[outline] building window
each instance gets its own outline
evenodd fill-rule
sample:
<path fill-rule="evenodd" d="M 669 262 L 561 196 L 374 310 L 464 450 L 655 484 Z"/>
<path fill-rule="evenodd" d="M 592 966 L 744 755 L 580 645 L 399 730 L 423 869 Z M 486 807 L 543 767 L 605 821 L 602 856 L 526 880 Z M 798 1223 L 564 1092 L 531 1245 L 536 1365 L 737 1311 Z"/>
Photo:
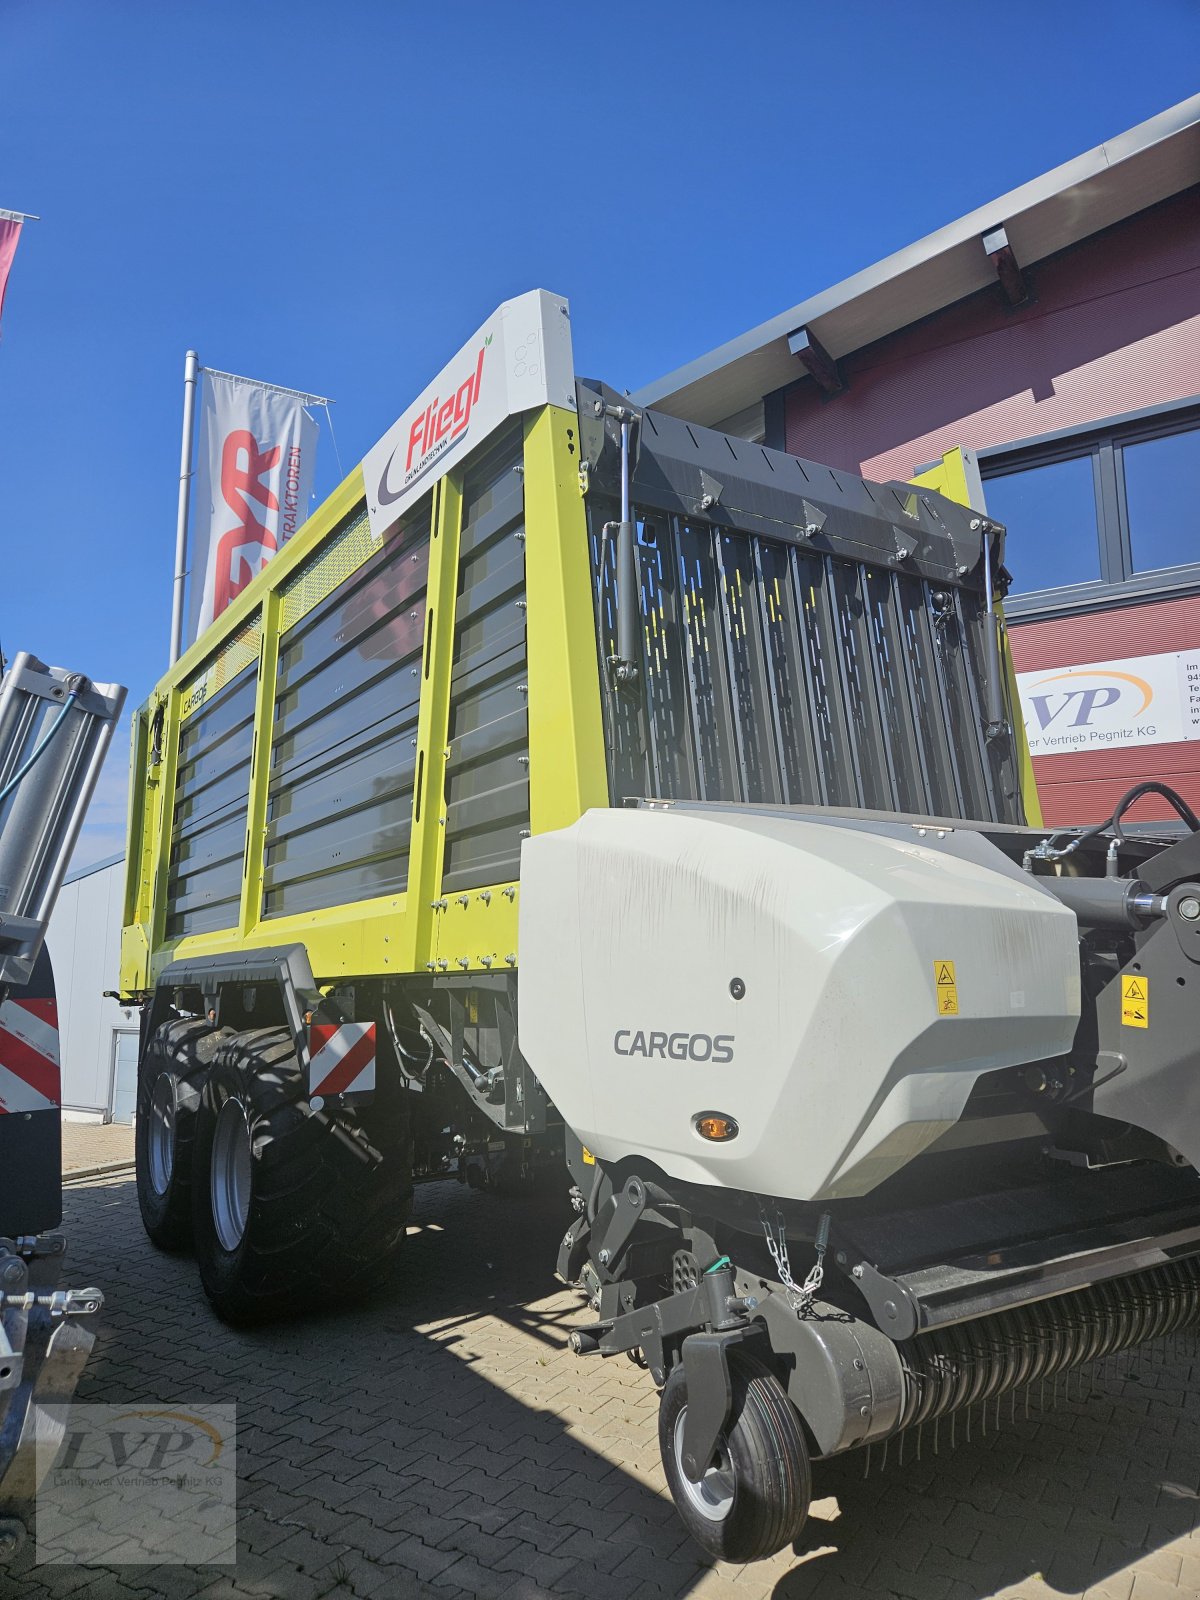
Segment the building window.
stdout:
<path fill-rule="evenodd" d="M 1200 427 L 1122 446 L 1125 494 L 1130 543 L 1131 567 L 1134 572 L 1150 571 L 1200 561 Z"/>
<path fill-rule="evenodd" d="M 1006 564 L 1014 579 L 1011 593 L 1017 594 L 1101 579 L 1094 457 L 1090 454 L 1015 470 L 987 481 L 986 496 L 988 512 L 1008 528 Z"/>
<path fill-rule="evenodd" d="M 1163 416 L 1137 419 L 1020 446 L 979 452 L 988 512 L 1007 526 L 1006 564 L 1013 578 L 1011 592 L 1018 612 L 1112 598 L 1186 583 L 1200 585 L 1200 414 L 1194 403 Z"/>

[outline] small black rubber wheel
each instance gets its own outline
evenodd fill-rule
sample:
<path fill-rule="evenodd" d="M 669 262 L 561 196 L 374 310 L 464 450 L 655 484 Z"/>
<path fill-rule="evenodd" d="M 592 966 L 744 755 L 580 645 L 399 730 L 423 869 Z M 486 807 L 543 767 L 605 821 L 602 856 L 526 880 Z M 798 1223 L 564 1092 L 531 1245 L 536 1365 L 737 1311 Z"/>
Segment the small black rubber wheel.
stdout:
<path fill-rule="evenodd" d="M 229 1036 L 219 1050 L 205 1085 L 196 1127 L 193 1194 L 193 1224 L 200 1275 L 206 1295 L 223 1321 L 244 1325 L 360 1299 L 384 1280 L 404 1237 L 412 1198 L 412 1148 L 405 1094 L 379 1095 L 372 1105 L 330 1113 L 313 1111 L 290 1035 L 278 1028 L 249 1030 Z"/>
<path fill-rule="evenodd" d="M 713 1465 L 697 1485 L 687 1479 L 682 1464 L 684 1419 L 688 1402 L 683 1364 L 674 1367 L 662 1392 L 659 1414 L 659 1441 L 666 1477 L 677 1509 L 692 1538 L 710 1555 L 725 1562 L 744 1563 L 771 1556 L 797 1538 L 807 1517 L 811 1495 L 811 1465 L 800 1418 L 776 1375 L 759 1359 L 735 1348 L 728 1356 L 733 1398 L 729 1422 Z"/>
<path fill-rule="evenodd" d="M 138 1201 L 145 1232 L 156 1246 L 166 1251 L 183 1251 L 192 1244 L 191 1182 L 195 1121 L 204 1082 L 217 1048 L 226 1035 L 201 1018 L 173 1020 L 162 1025 L 149 1041 L 139 1070 L 135 1125 L 135 1164 Z"/>

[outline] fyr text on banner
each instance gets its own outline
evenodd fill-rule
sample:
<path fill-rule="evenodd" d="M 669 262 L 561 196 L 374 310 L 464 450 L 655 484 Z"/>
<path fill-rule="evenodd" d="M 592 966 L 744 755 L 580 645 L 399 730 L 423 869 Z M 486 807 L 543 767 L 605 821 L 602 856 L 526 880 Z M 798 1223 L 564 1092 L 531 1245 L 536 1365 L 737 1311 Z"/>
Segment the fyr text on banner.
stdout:
<path fill-rule="evenodd" d="M 305 397 L 204 370 L 202 384 L 200 430 L 193 506 L 194 530 L 191 569 L 191 639 L 195 639 L 229 605 L 304 522 L 307 517 L 315 464 L 317 426 L 305 409 Z"/>

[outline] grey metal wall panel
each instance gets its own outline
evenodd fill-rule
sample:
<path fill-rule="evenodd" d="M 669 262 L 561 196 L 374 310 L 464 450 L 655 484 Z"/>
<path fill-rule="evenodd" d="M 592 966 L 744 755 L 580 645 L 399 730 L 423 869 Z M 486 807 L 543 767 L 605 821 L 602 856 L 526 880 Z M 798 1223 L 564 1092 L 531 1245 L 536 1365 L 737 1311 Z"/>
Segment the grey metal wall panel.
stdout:
<path fill-rule="evenodd" d="M 939 693 L 939 676 L 926 587 L 914 577 L 893 577 L 897 620 L 900 631 L 899 649 L 907 670 L 915 736 L 924 770 L 929 809 L 938 816 L 964 816 L 966 811 L 944 702 Z"/>
<path fill-rule="evenodd" d="M 761 612 L 761 579 L 756 564 L 756 552 L 753 542 L 720 532 L 716 548 L 721 582 L 722 618 L 735 735 L 744 790 L 749 800 L 776 803 L 782 799 L 782 778 L 776 745 L 772 682 L 768 662 L 768 640 Z"/>
<path fill-rule="evenodd" d="M 799 630 L 799 648 L 806 663 L 813 734 L 820 771 L 824 804 L 862 804 L 854 751 L 844 710 L 841 667 L 834 607 L 829 596 L 829 575 L 827 563 L 818 555 L 794 550 L 789 555 L 799 605 L 789 622 Z M 839 794 L 854 798 L 834 800 Z"/>
<path fill-rule="evenodd" d="M 746 790 L 734 737 L 733 718 L 724 651 L 724 619 L 721 600 L 721 577 L 716 563 L 712 528 L 678 520 L 674 529 L 679 569 L 688 693 L 693 721 L 701 798 L 715 799 Z"/>
<path fill-rule="evenodd" d="M 636 795 L 848 806 L 994 820 L 1021 820 L 1011 739 L 984 740 L 977 678 L 983 671 L 983 601 L 967 589 L 941 589 L 935 581 L 693 518 L 643 511 L 638 522 L 637 561 L 642 632 L 639 677 L 633 690 L 612 685 L 603 664 L 615 653 L 617 595 L 613 544 L 603 526 L 617 516 L 615 503 L 589 496 L 591 552 L 614 804 Z"/>
<path fill-rule="evenodd" d="M 897 809 L 875 693 L 869 640 L 864 623 L 864 607 L 860 591 L 861 568 L 848 562 L 828 559 L 830 590 L 836 614 L 843 683 L 851 738 L 856 754 L 862 803 L 869 808 Z"/>
<path fill-rule="evenodd" d="M 966 597 L 950 591 L 946 608 L 935 614 L 936 663 L 968 818 L 987 820 L 1020 820 L 1017 816 L 1009 816 L 992 791 L 982 732 L 982 711 L 969 645 L 967 619 L 973 616 L 977 624 L 982 608 L 979 603 L 964 603 Z"/>
<path fill-rule="evenodd" d="M 759 539 L 755 545 L 758 620 L 766 645 L 766 670 L 774 713 L 776 753 L 781 779 L 782 799 L 794 804 L 819 804 L 825 797 L 824 763 L 817 745 L 817 726 L 800 628 L 797 623 L 798 607 L 789 550 L 779 544 Z"/>
<path fill-rule="evenodd" d="M 639 794 L 857 806 L 1016 822 L 1023 820 L 1011 706 L 1008 727 L 985 737 L 981 687 L 985 680 L 984 551 L 997 571 L 1003 562 L 1003 530 L 967 507 L 905 482 L 878 483 L 648 410 L 640 413 L 630 486 L 638 536 L 636 558 L 643 637 L 637 683 L 614 684 L 606 667 L 615 651 L 617 603 L 614 553 L 604 525 L 616 521 L 621 462 L 618 394 L 588 380 L 578 380 L 580 450 L 588 481 L 588 511 L 612 796 L 616 801 Z"/>
<path fill-rule="evenodd" d="M 407 885 L 422 658 L 426 615 L 431 503 L 427 497 L 383 547 L 283 636 L 280 646 L 263 882 L 263 916 L 288 915 L 403 891 Z"/>
<path fill-rule="evenodd" d="M 443 890 L 449 892 L 517 877 L 521 840 L 529 826 L 528 729 L 526 670 L 524 505 L 522 472 L 523 438 L 520 423 L 509 426 L 469 462 L 464 477 L 449 724 L 449 755 L 445 777 L 446 815 Z"/>

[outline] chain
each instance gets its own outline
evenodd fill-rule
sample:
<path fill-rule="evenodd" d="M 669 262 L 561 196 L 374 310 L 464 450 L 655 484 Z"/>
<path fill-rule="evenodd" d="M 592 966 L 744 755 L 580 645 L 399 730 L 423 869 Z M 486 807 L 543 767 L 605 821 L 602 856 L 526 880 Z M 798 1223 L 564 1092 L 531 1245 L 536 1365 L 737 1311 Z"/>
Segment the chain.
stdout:
<path fill-rule="evenodd" d="M 823 1282 L 823 1263 L 828 1243 L 830 1218 L 828 1213 L 822 1214 L 815 1239 L 815 1262 L 801 1285 L 797 1285 L 791 1273 L 786 1236 L 786 1224 L 781 1212 L 776 1208 L 774 1227 L 761 1201 L 759 1201 L 759 1211 L 767 1247 L 780 1281 L 787 1293 L 789 1304 L 802 1319 L 810 1315 L 815 1297 Z"/>

